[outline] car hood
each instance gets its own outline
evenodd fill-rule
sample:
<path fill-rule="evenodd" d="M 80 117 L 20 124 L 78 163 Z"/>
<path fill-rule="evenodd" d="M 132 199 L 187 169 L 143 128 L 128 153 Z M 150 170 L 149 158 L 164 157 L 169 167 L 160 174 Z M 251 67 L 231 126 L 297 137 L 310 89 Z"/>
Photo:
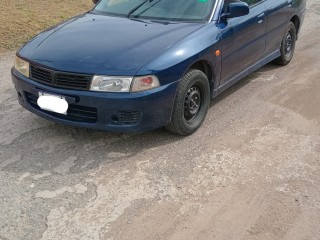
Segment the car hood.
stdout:
<path fill-rule="evenodd" d="M 28 43 L 19 51 L 19 55 L 31 61 L 57 70 L 84 73 L 114 75 L 135 75 L 139 69 L 168 49 L 172 45 L 204 25 L 197 23 L 169 23 L 134 20 L 123 18 L 92 14 L 88 13 L 74 18 L 40 34 Z"/>

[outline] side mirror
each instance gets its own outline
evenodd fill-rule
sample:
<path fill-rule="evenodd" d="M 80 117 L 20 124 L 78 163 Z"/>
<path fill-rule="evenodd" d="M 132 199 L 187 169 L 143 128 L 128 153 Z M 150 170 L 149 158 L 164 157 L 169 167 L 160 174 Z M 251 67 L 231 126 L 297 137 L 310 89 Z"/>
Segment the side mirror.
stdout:
<path fill-rule="evenodd" d="M 243 2 L 233 2 L 235 3 L 231 3 L 228 5 L 227 12 L 222 15 L 221 17 L 226 18 L 234 18 L 247 15 L 249 14 L 250 9 L 247 3 Z"/>
<path fill-rule="evenodd" d="M 93 3 L 96 4 L 100 1 L 98 0 L 92 0 Z"/>

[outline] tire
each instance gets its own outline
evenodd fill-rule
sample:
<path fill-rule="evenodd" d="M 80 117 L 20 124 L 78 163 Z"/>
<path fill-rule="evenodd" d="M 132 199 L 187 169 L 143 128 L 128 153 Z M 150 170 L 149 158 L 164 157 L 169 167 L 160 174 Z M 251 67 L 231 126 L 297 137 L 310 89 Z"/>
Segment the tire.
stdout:
<path fill-rule="evenodd" d="M 280 52 L 281 52 L 281 56 L 274 61 L 277 64 L 281 66 L 285 66 L 285 65 L 289 64 L 293 57 L 296 43 L 297 37 L 297 31 L 295 26 L 291 21 L 289 24 L 286 32 L 281 43 Z"/>
<path fill-rule="evenodd" d="M 182 78 L 179 84 L 173 110 L 171 122 L 166 128 L 170 131 L 176 134 L 185 136 L 190 135 L 197 131 L 202 124 L 207 114 L 210 102 L 210 87 L 208 79 L 202 71 L 198 70 L 192 69 Z"/>

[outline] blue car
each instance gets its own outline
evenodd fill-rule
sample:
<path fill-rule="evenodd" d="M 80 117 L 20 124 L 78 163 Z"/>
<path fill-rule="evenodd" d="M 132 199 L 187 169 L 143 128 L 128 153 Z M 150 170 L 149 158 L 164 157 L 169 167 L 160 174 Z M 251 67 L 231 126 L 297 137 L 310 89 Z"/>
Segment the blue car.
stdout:
<path fill-rule="evenodd" d="M 151 130 L 164 126 L 175 134 L 189 135 L 195 132 L 202 124 L 209 108 L 210 100 L 239 80 L 271 61 L 281 65 L 286 65 L 291 61 L 306 9 L 306 0 L 158 0 L 99 0 L 91 11 L 62 23 L 41 33 L 18 50 L 12 70 L 12 77 L 20 103 L 23 107 L 40 116 L 56 122 L 82 127 L 102 130 L 124 132 L 138 132 Z"/>

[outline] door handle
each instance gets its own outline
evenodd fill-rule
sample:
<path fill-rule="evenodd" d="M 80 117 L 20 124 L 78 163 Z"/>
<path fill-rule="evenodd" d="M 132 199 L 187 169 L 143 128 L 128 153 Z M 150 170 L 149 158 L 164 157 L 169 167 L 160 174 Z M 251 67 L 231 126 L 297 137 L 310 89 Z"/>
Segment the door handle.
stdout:
<path fill-rule="evenodd" d="M 289 8 L 293 6 L 292 5 L 293 0 L 289 0 L 287 1 L 288 5 Z"/>
<path fill-rule="evenodd" d="M 263 22 L 265 15 L 265 13 L 261 13 L 261 14 L 257 16 L 258 20 L 258 24 L 261 24 Z"/>

